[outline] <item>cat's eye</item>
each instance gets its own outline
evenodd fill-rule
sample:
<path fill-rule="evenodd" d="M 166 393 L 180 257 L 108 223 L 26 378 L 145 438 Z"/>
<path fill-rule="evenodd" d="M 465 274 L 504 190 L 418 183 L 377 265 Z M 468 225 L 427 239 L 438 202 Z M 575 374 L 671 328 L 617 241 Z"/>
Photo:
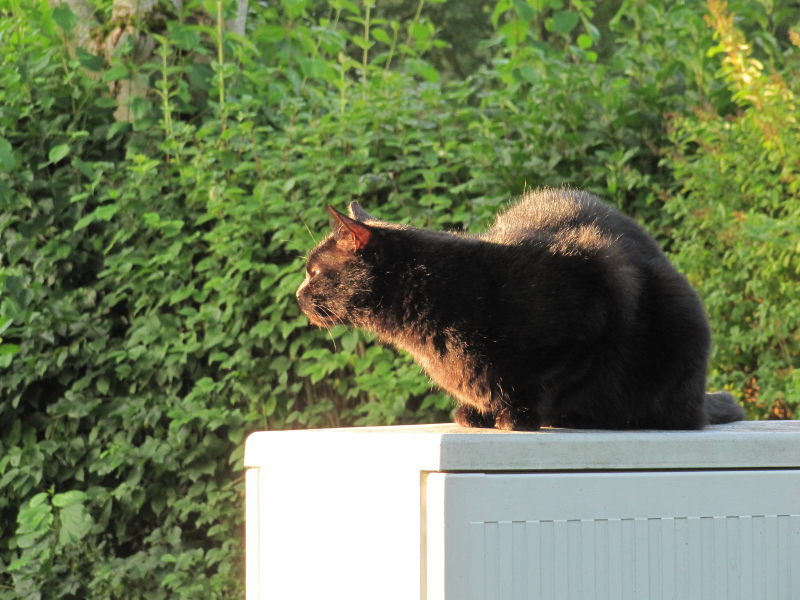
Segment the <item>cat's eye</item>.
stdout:
<path fill-rule="evenodd" d="M 310 276 L 313 277 L 314 277 L 320 274 L 320 269 L 316 267 L 313 267 L 309 272 Z"/>

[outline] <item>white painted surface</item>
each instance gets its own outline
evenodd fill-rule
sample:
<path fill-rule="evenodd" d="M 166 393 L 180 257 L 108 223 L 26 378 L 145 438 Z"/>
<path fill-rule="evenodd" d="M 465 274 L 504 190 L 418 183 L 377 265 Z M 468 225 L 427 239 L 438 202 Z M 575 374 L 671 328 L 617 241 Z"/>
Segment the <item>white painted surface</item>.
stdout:
<path fill-rule="evenodd" d="M 716 599 L 767 600 L 800 600 L 800 422 L 746 422 L 691 432 L 628 432 L 545 430 L 536 434 L 467 429 L 446 425 L 254 433 L 248 439 L 245 452 L 247 471 L 247 600 L 322 598 L 424 600 L 517 599 Z"/>
<path fill-rule="evenodd" d="M 247 600 L 377 599 L 406 600 L 420 597 L 420 559 L 421 537 L 419 472 L 408 470 L 385 472 L 354 471 L 343 465 L 342 469 L 307 472 L 265 468 L 248 470 L 247 496 L 258 497 L 257 505 L 247 502 L 246 535 Z"/>
<path fill-rule="evenodd" d="M 463 428 L 450 424 L 413 426 L 265 432 L 255 432 L 246 440 L 245 467 L 272 464 L 276 455 L 281 455 L 281 465 L 300 468 L 342 464 L 362 465 L 366 468 L 390 468 L 400 464 L 428 471 L 563 470 L 582 469 L 749 468 L 797 466 L 800 455 L 800 421 L 747 421 L 727 425 L 711 426 L 699 431 L 599 431 L 544 428 L 538 432 L 509 432 L 486 429 Z"/>

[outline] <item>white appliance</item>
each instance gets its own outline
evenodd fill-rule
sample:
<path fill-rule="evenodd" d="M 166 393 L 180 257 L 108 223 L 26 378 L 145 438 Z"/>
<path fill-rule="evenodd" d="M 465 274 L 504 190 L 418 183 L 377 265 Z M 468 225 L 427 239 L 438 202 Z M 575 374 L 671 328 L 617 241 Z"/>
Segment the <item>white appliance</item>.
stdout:
<path fill-rule="evenodd" d="M 582 431 L 547 429 L 532 433 L 466 429 L 451 425 L 409 426 L 253 433 L 246 442 L 246 600 L 370 599 L 425 600 L 800 600 L 800 421 L 765 421 L 713 426 L 701 431 Z"/>

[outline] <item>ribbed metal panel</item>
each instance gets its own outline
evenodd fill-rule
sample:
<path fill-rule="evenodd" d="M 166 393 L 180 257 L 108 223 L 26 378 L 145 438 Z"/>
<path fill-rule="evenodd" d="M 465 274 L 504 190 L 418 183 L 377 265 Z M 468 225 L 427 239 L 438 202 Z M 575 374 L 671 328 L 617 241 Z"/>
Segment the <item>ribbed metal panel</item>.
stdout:
<path fill-rule="evenodd" d="M 477 597 L 486 599 L 545 600 L 798 600 L 800 596 L 800 515 L 735 515 L 698 517 L 470 522 L 470 586 Z"/>

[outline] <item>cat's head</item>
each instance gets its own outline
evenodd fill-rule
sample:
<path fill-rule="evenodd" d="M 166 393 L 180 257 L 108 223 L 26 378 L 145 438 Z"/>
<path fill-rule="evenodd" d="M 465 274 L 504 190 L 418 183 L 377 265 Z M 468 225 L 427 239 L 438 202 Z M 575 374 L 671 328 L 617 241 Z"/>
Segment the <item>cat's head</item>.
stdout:
<path fill-rule="evenodd" d="M 312 323 L 321 327 L 328 327 L 338 324 L 358 324 L 369 310 L 372 303 L 371 297 L 375 266 L 380 254 L 381 227 L 377 225 L 378 221 L 365 212 L 355 201 L 349 205 L 349 217 L 328 206 L 331 217 L 332 233 L 309 253 L 306 265 L 306 277 L 296 293 L 300 307 Z"/>

